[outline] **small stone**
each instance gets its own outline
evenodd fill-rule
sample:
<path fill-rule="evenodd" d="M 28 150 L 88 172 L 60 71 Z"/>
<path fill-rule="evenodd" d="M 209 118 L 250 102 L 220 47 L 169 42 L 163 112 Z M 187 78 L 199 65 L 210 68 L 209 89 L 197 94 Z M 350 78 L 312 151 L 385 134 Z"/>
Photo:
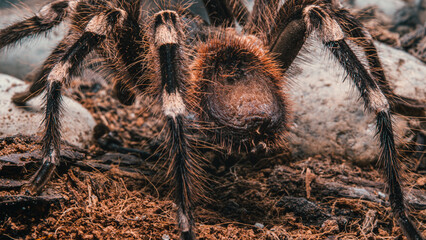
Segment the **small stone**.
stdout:
<path fill-rule="evenodd" d="M 169 235 L 165 234 L 163 234 L 162 239 L 163 240 L 170 240 L 171 239 Z"/>
<path fill-rule="evenodd" d="M 255 225 L 254 226 L 259 229 L 263 229 L 264 227 L 265 226 L 261 223 L 255 223 Z"/>

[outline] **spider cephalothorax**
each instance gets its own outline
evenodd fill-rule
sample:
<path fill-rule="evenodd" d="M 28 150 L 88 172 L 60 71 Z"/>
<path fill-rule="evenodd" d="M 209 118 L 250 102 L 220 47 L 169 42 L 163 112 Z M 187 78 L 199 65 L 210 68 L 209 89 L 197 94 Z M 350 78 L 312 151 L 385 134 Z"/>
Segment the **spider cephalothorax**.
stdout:
<path fill-rule="evenodd" d="M 27 189 L 36 194 L 40 192 L 59 163 L 61 91 L 78 72 L 86 56 L 95 51 L 102 62 L 101 68 L 114 83 L 115 92 L 120 101 L 127 105 L 132 104 L 137 94 L 150 94 L 160 102 L 167 131 L 164 146 L 170 160 L 169 175 L 173 181 L 178 221 L 182 239 L 195 239 L 193 210 L 195 199 L 201 195 L 200 170 L 200 158 L 195 155 L 194 131 L 200 131 L 215 144 L 222 144 L 230 150 L 248 151 L 253 147 L 275 148 L 283 144 L 282 139 L 288 127 L 290 106 L 287 100 L 284 74 L 298 54 L 309 35 L 316 34 L 318 38 L 340 64 L 358 89 L 367 109 L 376 113 L 377 134 L 381 145 L 380 161 L 384 169 L 393 214 L 409 239 L 422 239 L 421 235 L 408 217 L 404 202 L 404 195 L 400 184 L 399 169 L 392 128 L 391 111 L 402 112 L 424 117 L 425 107 L 414 100 L 395 95 L 387 83 L 376 49 L 370 36 L 357 20 L 335 0 L 255 0 L 251 13 L 240 0 L 205 0 L 204 5 L 209 17 L 204 21 L 194 16 L 185 9 L 161 8 L 153 14 L 146 14 L 140 0 L 57 0 L 47 5 L 34 16 L 0 30 L 0 49 L 18 42 L 23 38 L 37 35 L 49 30 L 65 20 L 70 20 L 70 27 L 67 34 L 44 63 L 27 92 L 15 95 L 12 100 L 17 104 L 22 104 L 46 90 L 46 112 L 44 121 L 43 154 L 43 164 L 33 178 Z M 236 27 L 236 21 L 242 29 Z M 360 51 L 353 51 L 354 46 Z"/>

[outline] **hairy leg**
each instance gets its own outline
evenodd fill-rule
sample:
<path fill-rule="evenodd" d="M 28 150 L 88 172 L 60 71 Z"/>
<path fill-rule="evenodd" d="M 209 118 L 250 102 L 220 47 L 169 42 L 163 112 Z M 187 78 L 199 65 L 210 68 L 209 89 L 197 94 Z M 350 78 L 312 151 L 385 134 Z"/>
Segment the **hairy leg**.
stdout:
<path fill-rule="evenodd" d="M 24 38 L 37 36 L 45 32 L 50 30 L 54 27 L 60 24 L 73 10 L 77 2 L 78 1 L 72 0 L 60 0 L 46 5 L 34 16 L 26 19 L 20 22 L 14 24 L 6 28 L 0 30 L 0 49 L 4 48 L 4 47 L 19 43 Z"/>
<path fill-rule="evenodd" d="M 389 84 L 385 76 L 380 59 L 379 59 L 376 47 L 374 45 L 373 40 L 361 23 L 345 9 L 337 9 L 332 12 L 340 25 L 340 26 L 347 36 L 347 39 L 359 46 L 363 49 L 364 55 L 368 62 L 371 74 L 376 78 L 379 86 L 388 98 L 390 101 L 391 109 L 393 112 L 401 114 L 405 116 L 410 116 L 424 118 L 426 117 L 426 102 L 421 102 L 415 99 L 400 96 L 394 93 Z"/>
<path fill-rule="evenodd" d="M 177 218 L 181 234 L 180 238 L 186 240 L 195 239 L 194 228 L 195 224 L 192 212 L 194 207 L 194 202 L 200 189 L 198 178 L 200 169 L 193 155 L 193 148 L 190 141 L 188 128 L 185 117 L 187 110 L 187 105 L 185 101 L 185 87 L 189 75 L 187 65 L 188 61 L 183 43 L 185 35 L 180 17 L 175 11 L 162 11 L 154 15 L 152 40 L 155 47 L 152 52 L 154 58 L 157 63 L 155 68 L 161 75 L 157 85 L 161 100 L 163 113 L 166 118 L 167 126 L 167 136 L 165 146 L 170 154 L 171 164 L 169 169 L 175 188 L 174 190 L 175 202 L 178 208 L 177 213 Z"/>
<path fill-rule="evenodd" d="M 69 84 L 69 79 L 75 74 L 78 67 L 87 55 L 89 53 L 105 40 L 107 35 L 109 35 L 115 26 L 122 23 L 123 13 L 124 12 L 112 9 L 112 10 L 95 15 L 89 22 L 79 39 L 65 52 L 57 63 L 53 67 L 49 73 L 46 80 L 46 102 L 44 122 L 44 131 L 42 144 L 43 164 L 32 178 L 31 185 L 26 189 L 34 193 L 39 193 L 43 187 L 49 180 L 56 167 L 59 163 L 61 134 L 60 127 L 61 97 L 62 86 Z"/>
<path fill-rule="evenodd" d="M 28 101 L 42 93 L 46 86 L 47 82 L 47 76 L 52 69 L 55 63 L 57 63 L 65 52 L 70 46 L 73 42 L 75 42 L 77 37 L 76 34 L 68 34 L 58 45 L 49 56 L 45 61 L 40 68 L 36 69 L 34 74 L 30 73 L 32 76 L 28 77 L 28 75 L 25 77 L 31 82 L 32 82 L 30 87 L 26 91 L 17 93 L 12 97 L 12 101 L 17 105 L 24 105 Z"/>
<path fill-rule="evenodd" d="M 391 105 L 386 95 L 389 95 L 390 89 L 386 87 L 387 83 L 381 66 L 377 64 L 378 60 L 378 56 L 369 58 L 368 65 L 363 64 L 347 43 L 347 38 L 352 36 L 346 33 L 351 31 L 345 30 L 340 26 L 346 24 L 333 14 L 340 8 L 340 4 L 336 1 L 322 1 L 306 0 L 302 1 L 285 1 L 289 5 L 280 10 L 277 19 L 283 22 L 277 22 L 272 25 L 267 38 L 271 44 L 273 51 L 283 55 L 281 62 L 290 65 L 295 56 L 294 54 L 288 54 L 285 47 L 280 47 L 293 42 L 301 42 L 311 33 L 315 31 L 324 45 L 335 57 L 347 73 L 352 79 L 355 85 L 358 89 L 365 104 L 366 109 L 376 113 L 377 129 L 381 148 L 380 161 L 384 170 L 389 193 L 389 200 L 391 204 L 393 214 L 398 221 L 406 236 L 410 239 L 423 239 L 421 235 L 407 215 L 407 210 L 404 201 L 404 196 L 400 181 L 398 155 L 395 145 L 390 110 L 391 112 Z M 280 37 L 283 32 L 291 32 L 292 28 L 296 28 L 295 34 L 292 35 L 295 39 Z M 361 28 L 361 25 L 354 25 L 353 28 Z M 306 29 L 304 36 L 300 33 Z M 291 23 L 297 23 L 293 27 Z"/>
<path fill-rule="evenodd" d="M 379 138 L 381 150 L 379 161 L 384 170 L 389 193 L 389 198 L 394 216 L 397 220 L 406 236 L 410 239 L 422 239 L 421 235 L 407 215 L 407 210 L 405 205 L 404 194 L 401 186 L 400 179 L 398 155 L 395 145 L 389 102 L 383 90 L 380 86 L 380 82 L 385 82 L 385 79 L 378 78 L 378 75 L 368 70 L 368 66 L 363 65 L 357 56 L 351 49 L 345 40 L 345 34 L 336 20 L 333 16 L 331 11 L 327 11 L 327 7 L 315 6 L 311 6 L 304 9 L 304 16 L 308 29 L 317 30 L 321 39 L 326 47 L 329 49 L 351 78 L 358 89 L 364 102 L 366 109 L 376 113 L 376 120 L 377 134 Z"/>

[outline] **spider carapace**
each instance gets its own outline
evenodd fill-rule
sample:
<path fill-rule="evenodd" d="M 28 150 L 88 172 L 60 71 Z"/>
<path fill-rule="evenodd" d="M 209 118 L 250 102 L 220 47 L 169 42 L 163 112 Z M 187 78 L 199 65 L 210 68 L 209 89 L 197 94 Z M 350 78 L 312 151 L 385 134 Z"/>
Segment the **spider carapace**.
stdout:
<path fill-rule="evenodd" d="M 140 0 L 57 0 L 43 7 L 37 14 L 0 31 L 0 49 L 14 44 L 27 37 L 36 36 L 49 30 L 66 20 L 70 21 L 68 33 L 43 64 L 29 89 L 12 97 L 15 103 L 21 105 L 44 90 L 46 106 L 44 122 L 43 152 L 44 162 L 26 189 L 35 194 L 40 192 L 59 163 L 61 92 L 83 65 L 81 64 L 89 53 L 95 52 L 102 63 L 101 68 L 113 82 L 118 99 L 124 104 L 131 105 L 138 94 L 154 95 L 161 105 L 166 124 L 167 136 L 164 146 L 170 160 L 169 176 L 174 186 L 174 200 L 177 206 L 177 219 L 182 239 L 195 239 L 194 202 L 202 195 L 200 178 L 202 174 L 196 149 L 196 136 L 214 136 L 209 138 L 231 150 L 248 151 L 254 147 L 261 146 L 266 149 L 278 147 L 283 144 L 283 137 L 288 127 L 289 106 L 286 100 L 285 72 L 299 53 L 308 36 L 314 35 L 341 65 L 358 90 L 367 110 L 376 113 L 377 134 L 381 147 L 380 161 L 383 167 L 393 213 L 406 236 L 410 239 L 424 239 L 408 216 L 401 187 L 390 111 L 411 110 L 423 116 L 425 111 L 424 106 L 412 99 L 400 97 L 392 92 L 385 77 L 376 49 L 370 36 L 363 26 L 336 0 L 255 0 L 251 11 L 239 0 L 205 0 L 203 3 L 209 19 L 202 20 L 180 6 L 161 8 L 148 14 Z M 203 133 L 194 135 L 195 130 Z"/>

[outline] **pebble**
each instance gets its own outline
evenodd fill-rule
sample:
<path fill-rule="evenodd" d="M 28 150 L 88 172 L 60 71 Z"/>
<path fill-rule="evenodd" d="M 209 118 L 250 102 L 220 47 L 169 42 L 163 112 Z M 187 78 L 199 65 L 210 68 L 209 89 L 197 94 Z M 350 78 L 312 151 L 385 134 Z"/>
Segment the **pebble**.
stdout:
<path fill-rule="evenodd" d="M 162 236 L 162 240 L 170 240 L 171 239 L 169 235 L 165 234 Z"/>
<path fill-rule="evenodd" d="M 254 226 L 259 229 L 263 229 L 264 227 L 265 226 L 261 223 L 255 223 L 255 225 Z"/>

